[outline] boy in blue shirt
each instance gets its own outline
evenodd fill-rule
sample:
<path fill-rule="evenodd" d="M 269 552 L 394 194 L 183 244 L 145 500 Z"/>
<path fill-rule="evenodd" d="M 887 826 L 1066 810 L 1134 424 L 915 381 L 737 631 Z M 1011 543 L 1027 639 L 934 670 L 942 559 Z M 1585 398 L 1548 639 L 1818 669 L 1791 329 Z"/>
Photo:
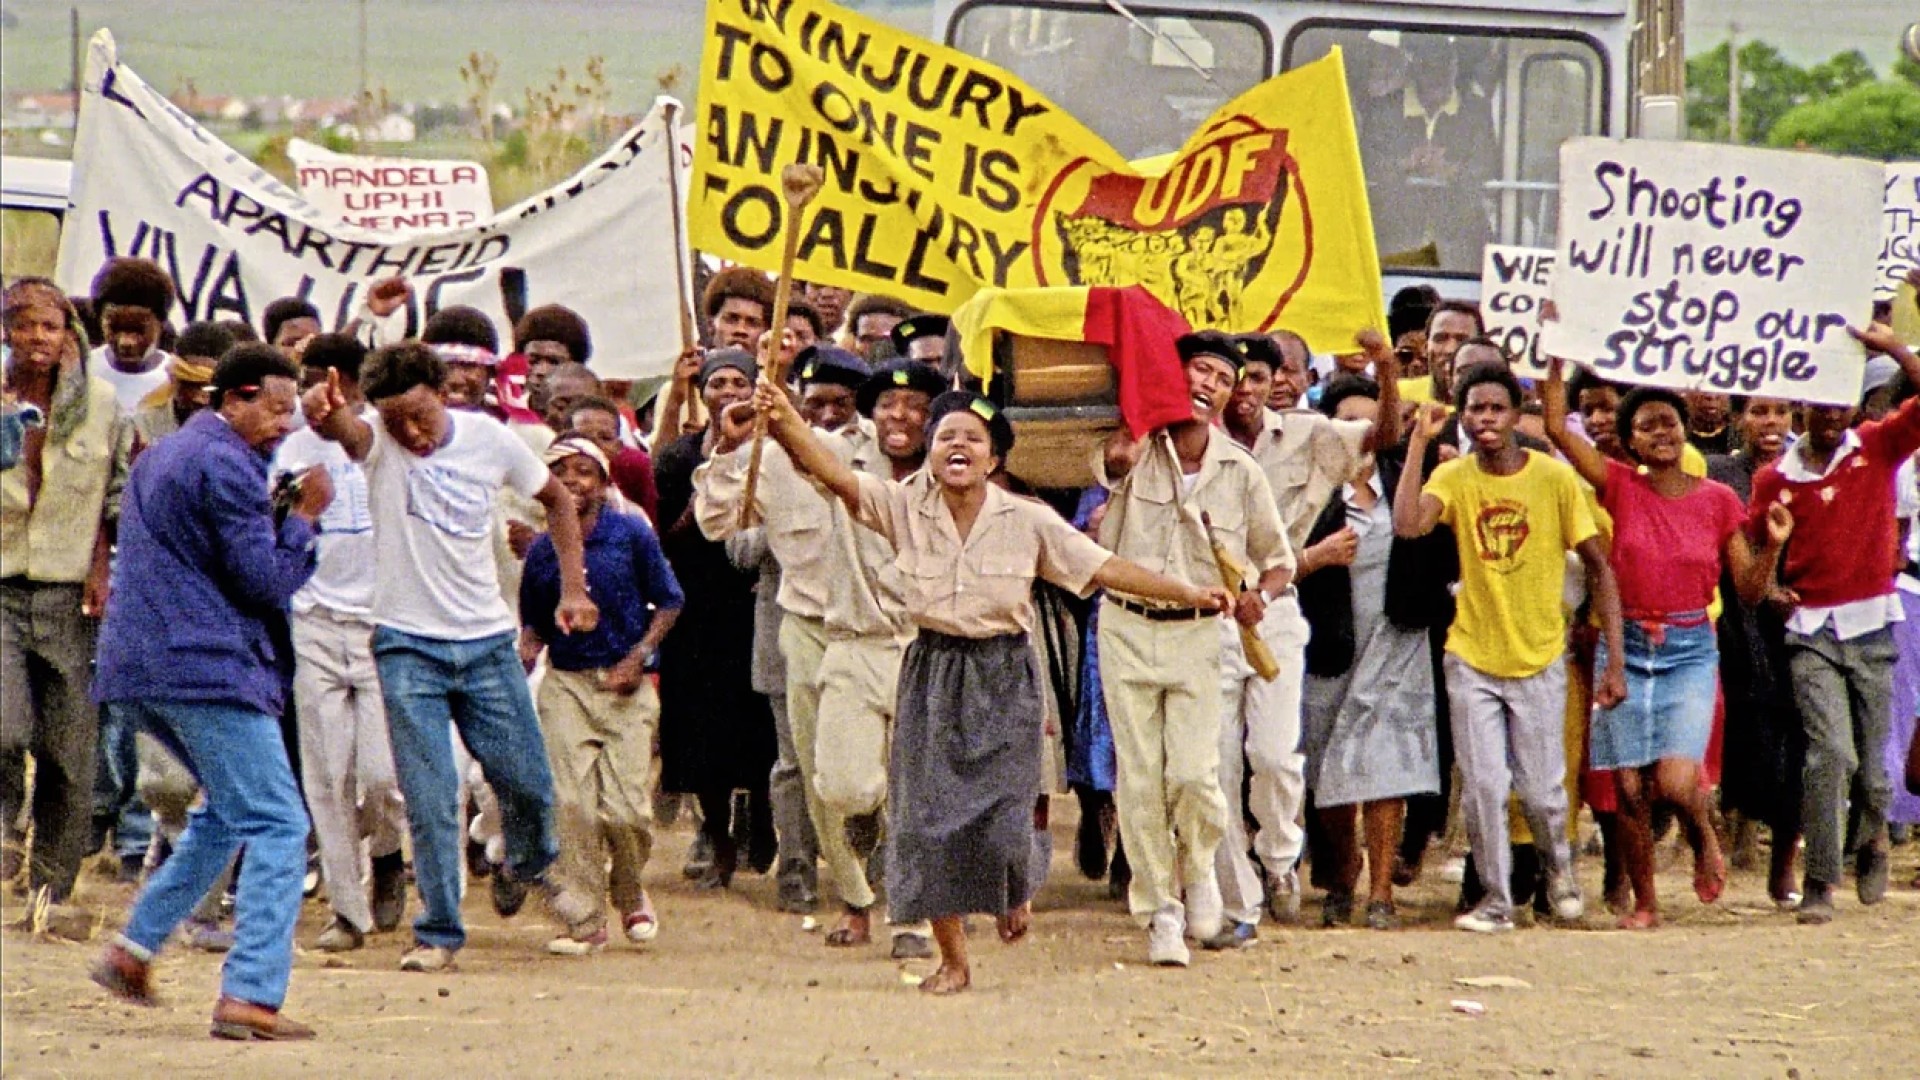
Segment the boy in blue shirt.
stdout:
<path fill-rule="evenodd" d="M 521 659 L 531 669 L 543 648 L 549 663 L 537 695 L 537 706 L 553 776 L 560 842 L 559 877 L 571 889 L 597 900 L 610 893 L 628 939 L 639 945 L 656 937 L 659 922 L 641 885 L 641 872 L 650 854 L 652 752 L 660 708 L 656 691 L 645 670 L 684 604 L 683 594 L 646 519 L 605 508 L 610 464 L 596 443 L 574 432 L 556 439 L 543 456 L 553 475 L 570 493 L 578 506 L 588 589 L 600 610 L 599 624 L 590 632 L 561 633 L 554 622 L 561 591 L 558 558 L 550 536 L 541 536 L 529 552 L 521 585 Z M 588 955 L 605 949 L 609 935 L 604 917 L 576 924 L 548 944 L 557 955 Z"/>

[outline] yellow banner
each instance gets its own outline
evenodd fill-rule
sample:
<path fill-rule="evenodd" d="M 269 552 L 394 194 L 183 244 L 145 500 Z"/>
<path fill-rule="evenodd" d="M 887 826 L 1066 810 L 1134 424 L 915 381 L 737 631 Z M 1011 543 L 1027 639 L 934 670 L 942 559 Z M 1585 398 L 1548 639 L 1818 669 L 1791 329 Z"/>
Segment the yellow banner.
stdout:
<path fill-rule="evenodd" d="M 777 272 L 785 211 L 778 174 L 796 160 L 820 165 L 827 183 L 803 215 L 797 274 L 810 281 L 895 296 L 931 311 L 950 313 L 980 287 L 1143 285 L 1197 327 L 1249 331 L 1283 327 L 1301 333 L 1316 351 L 1347 350 L 1359 328 L 1385 326 L 1378 265 L 1359 152 L 1339 53 L 1265 82 L 1219 109 L 1178 151 L 1142 173 L 1076 120 L 1003 69 L 819 0 L 709 0 L 689 215 L 692 246 L 725 259 Z"/>

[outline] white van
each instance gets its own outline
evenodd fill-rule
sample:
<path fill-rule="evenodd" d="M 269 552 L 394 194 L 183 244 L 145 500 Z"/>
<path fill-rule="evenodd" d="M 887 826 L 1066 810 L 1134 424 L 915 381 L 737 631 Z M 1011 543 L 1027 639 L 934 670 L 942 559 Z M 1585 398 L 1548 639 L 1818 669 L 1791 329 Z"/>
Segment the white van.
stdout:
<path fill-rule="evenodd" d="M 61 225 L 70 206 L 72 167 L 71 161 L 24 157 L 0 156 L 0 275 L 8 282 L 26 275 L 52 276 L 57 258 Z"/>

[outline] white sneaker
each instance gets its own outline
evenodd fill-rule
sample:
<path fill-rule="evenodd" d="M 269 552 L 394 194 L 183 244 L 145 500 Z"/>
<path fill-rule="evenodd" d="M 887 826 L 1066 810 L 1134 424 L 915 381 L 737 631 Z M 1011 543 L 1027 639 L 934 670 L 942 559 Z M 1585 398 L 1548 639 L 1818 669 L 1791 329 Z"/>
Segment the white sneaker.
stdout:
<path fill-rule="evenodd" d="M 1267 904 L 1269 917 L 1277 924 L 1288 925 L 1299 922 L 1301 902 L 1299 874 L 1296 867 L 1282 874 L 1270 874 L 1267 879 Z"/>
<path fill-rule="evenodd" d="M 1224 926 L 1223 900 L 1216 878 L 1211 874 L 1203 874 L 1199 880 L 1188 883 L 1185 893 L 1186 932 L 1197 941 L 1205 942 L 1219 936 Z"/>
<path fill-rule="evenodd" d="M 1161 909 L 1152 916 L 1149 926 L 1148 956 L 1154 966 L 1177 967 L 1187 967 L 1190 962 L 1190 954 L 1184 939 L 1185 920 L 1178 907 L 1170 905 Z"/>
<path fill-rule="evenodd" d="M 1454 923 L 1455 928 L 1464 931 L 1487 934 L 1510 932 L 1515 928 L 1511 913 L 1493 910 L 1485 903 L 1455 918 Z"/>
<path fill-rule="evenodd" d="M 1555 917 L 1562 922 L 1575 922 L 1582 918 L 1584 911 L 1584 901 L 1577 883 L 1570 874 L 1550 874 L 1547 885 L 1550 904 Z"/>

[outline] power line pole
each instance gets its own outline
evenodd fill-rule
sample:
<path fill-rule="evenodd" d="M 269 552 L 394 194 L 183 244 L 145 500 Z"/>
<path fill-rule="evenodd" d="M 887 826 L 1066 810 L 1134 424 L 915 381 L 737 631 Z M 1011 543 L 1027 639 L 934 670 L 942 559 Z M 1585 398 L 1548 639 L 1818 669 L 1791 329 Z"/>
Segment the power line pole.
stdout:
<path fill-rule="evenodd" d="M 70 74 L 74 121 L 76 130 L 82 95 L 82 44 L 79 13 L 77 7 L 70 7 Z"/>
<path fill-rule="evenodd" d="M 368 0 L 358 0 L 357 54 L 358 90 L 356 109 L 363 134 L 370 121 L 371 107 L 368 71 Z"/>
<path fill-rule="evenodd" d="M 1738 39 L 1739 27 L 1737 21 L 1729 24 L 1729 74 L 1728 93 L 1729 141 L 1738 145 L 1744 142 L 1741 132 L 1741 75 Z"/>

